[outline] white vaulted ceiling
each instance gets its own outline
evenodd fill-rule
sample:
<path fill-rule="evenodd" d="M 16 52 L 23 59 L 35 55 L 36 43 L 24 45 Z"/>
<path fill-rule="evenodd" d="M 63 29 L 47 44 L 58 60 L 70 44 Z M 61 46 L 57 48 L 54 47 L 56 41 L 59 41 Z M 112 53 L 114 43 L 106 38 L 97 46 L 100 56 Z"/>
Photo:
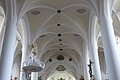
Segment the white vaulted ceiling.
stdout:
<path fill-rule="evenodd" d="M 27 16 L 27 20 L 29 24 L 30 36 L 30 42 L 36 42 L 39 48 L 39 55 L 40 59 L 46 63 L 46 68 L 44 71 L 46 72 L 46 76 L 51 76 L 48 74 L 53 74 L 56 72 L 55 67 L 59 66 L 61 64 L 65 66 L 67 70 L 66 71 L 70 73 L 76 78 L 76 75 L 82 75 L 83 73 L 83 68 L 82 63 L 83 59 L 83 49 L 84 41 L 87 37 L 89 24 L 89 17 L 92 10 L 93 12 L 93 10 L 86 0 L 63 0 L 54 0 L 50 1 L 46 0 L 31 0 L 30 2 L 28 1 L 22 10 L 21 15 L 24 15 L 23 18 L 26 18 Z M 63 55 L 65 58 L 65 60 L 61 61 L 57 61 L 56 58 L 59 55 Z M 51 59 L 56 60 L 52 62 L 52 63 L 47 60 Z M 73 62 L 71 62 L 70 63 L 69 58 L 73 58 Z M 59 13 L 56 11 L 60 10 L 61 12 Z M 51 71 L 52 69 L 52 73 Z"/>
<path fill-rule="evenodd" d="M 67 70 L 66 69 L 67 74 L 71 76 L 72 75 L 75 79 L 77 74 L 77 76 L 83 75 L 83 64 L 85 45 L 84 47 L 85 41 L 88 41 L 89 43 L 89 39 L 91 31 L 92 26 L 91 26 L 93 15 L 95 14 L 99 15 L 99 9 L 98 0 L 90 0 L 92 1 L 86 0 L 16 0 L 17 2 L 17 12 L 19 16 L 19 20 L 20 19 L 22 18 L 27 26 L 23 25 L 21 26 L 27 27 L 28 31 L 27 29 L 29 36 L 29 43 L 31 44 L 34 42 L 36 42 L 38 46 L 39 51 L 38 53 L 40 60 L 42 60 L 47 66 L 44 72 L 49 77 L 50 75 L 48 74 L 54 74 L 50 76 L 52 77 L 56 72 L 56 67 L 60 65 L 64 65 L 65 66 Z M 119 2 L 120 4 L 120 0 L 116 0 L 116 6 L 114 6 L 113 13 L 114 11 L 113 20 L 113 24 L 115 29 L 118 33 L 116 34 L 119 34 L 120 30 L 119 26 L 120 22 L 118 21 L 120 21 L 119 16 L 120 18 L 120 11 L 119 13 L 120 8 L 118 4 Z M 97 20 L 95 26 L 96 24 L 96 36 L 98 37 L 100 33 L 99 20 Z M 63 55 L 65 59 L 62 61 L 57 60 L 57 58 L 55 58 L 59 55 Z M 19 33 L 21 36 L 24 35 L 21 30 L 22 28 L 21 29 L 19 24 L 18 29 Z M 101 40 L 102 39 L 98 40 L 98 44 L 101 48 L 102 45 Z M 73 61 L 69 61 L 69 57 L 73 59 Z M 49 59 L 52 59 L 52 62 L 49 62 Z M 60 12 L 60 13 L 57 12 L 61 11 Z M 59 72 L 59 71 L 57 72 L 58 74 Z M 52 72 L 51 70 L 52 68 Z"/>
<path fill-rule="evenodd" d="M 91 12 L 94 9 L 90 8 L 92 6 L 85 0 L 86 1 L 80 0 L 74 0 L 76 1 L 70 0 L 65 1 L 63 0 L 59 0 L 61 1 L 55 0 L 51 1 L 45 0 L 35 0 L 33 1 L 26 1 L 26 3 L 23 9 L 22 10 L 21 15 L 23 15 L 27 17 L 27 20 L 29 24 L 30 34 L 30 40 L 31 42 L 36 41 L 38 45 L 41 52 L 42 53 L 50 49 L 59 49 L 60 47 L 60 43 L 62 43 L 62 47 L 65 48 L 73 49 L 77 52 L 82 55 L 83 51 L 83 43 L 85 38 L 86 40 L 88 31 L 89 23 L 89 16 Z M 57 13 L 57 10 L 61 10 L 61 13 Z M 58 36 L 58 34 L 61 34 L 61 36 Z M 62 41 L 59 41 L 59 39 L 62 39 Z M 60 26 L 57 25 L 60 24 Z"/>

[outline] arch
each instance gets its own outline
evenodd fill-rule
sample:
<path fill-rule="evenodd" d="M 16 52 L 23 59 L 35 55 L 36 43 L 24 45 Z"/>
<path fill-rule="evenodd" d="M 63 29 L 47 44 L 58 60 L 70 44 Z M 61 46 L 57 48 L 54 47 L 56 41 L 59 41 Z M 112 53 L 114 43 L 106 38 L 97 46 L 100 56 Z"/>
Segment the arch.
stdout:
<path fill-rule="evenodd" d="M 21 11 L 19 17 L 19 19 L 24 16 L 27 12 L 33 9 L 39 8 L 43 8 L 53 10 L 55 11 L 55 9 L 51 7 L 43 5 L 39 6 L 40 5 L 36 6 L 30 7 L 28 9 L 24 10 Z"/>
<path fill-rule="evenodd" d="M 0 6 L 0 34 L 2 34 L 4 29 L 5 29 L 5 25 L 4 27 L 5 23 L 5 17 L 4 8 L 3 10 L 2 6 Z"/>
<path fill-rule="evenodd" d="M 71 18 L 65 14 L 63 13 L 62 13 L 67 19 L 77 26 L 80 31 L 81 32 L 83 32 L 81 34 L 83 37 L 84 38 L 88 37 L 87 36 L 85 33 L 85 32 L 80 25 Z"/>
<path fill-rule="evenodd" d="M 23 32 L 22 39 L 23 41 L 21 42 L 25 42 L 21 44 L 27 43 L 28 45 L 30 42 L 30 31 L 28 22 L 25 16 L 23 19 L 22 17 L 19 21 L 22 26 L 21 25 L 22 29 L 22 34 Z"/>
<path fill-rule="evenodd" d="M 27 8 L 25 13 L 31 10 L 31 9 L 40 8 L 45 8 L 49 9 L 50 8 L 52 11 L 53 10 L 57 11 L 56 10 L 52 8 L 52 9 L 51 8 L 51 7 L 43 5 L 39 6 L 37 6 L 29 7 L 28 11 Z M 80 34 L 86 38 L 87 36 L 86 37 L 84 30 L 83 32 L 83 28 L 82 30 L 81 27 L 68 16 L 64 14 L 62 13 L 65 17 L 66 16 L 66 18 L 67 18 L 71 21 L 79 28 L 80 28 L 80 29 L 82 33 Z M 90 9 L 88 5 L 82 4 L 72 4 L 74 5 L 70 5 L 63 8 L 64 9 L 77 6 L 82 6 L 88 8 L 86 9 Z M 40 37 L 37 35 L 39 35 L 41 31 L 38 31 L 41 30 L 41 27 L 40 27 L 36 34 L 34 36 L 36 40 L 36 37 Z M 44 26 L 47 22 L 46 21 L 50 20 L 48 18 L 43 25 L 41 26 Z M 50 19 L 52 15 L 53 16 L 52 14 L 50 17 Z M 33 41 L 35 41 L 34 39 Z M 54 13 L 53 12 L 53 14 L 54 14 Z"/>
<path fill-rule="evenodd" d="M 80 62 L 82 64 L 82 57 L 80 57 L 80 54 L 76 52 L 76 54 L 72 54 L 72 52 L 69 52 L 66 50 L 66 51 L 64 51 L 64 53 L 61 54 L 64 55 L 64 57 L 66 57 L 65 59 L 65 63 L 67 59 L 72 58 L 74 62 L 74 64 L 71 63 L 71 62 L 68 61 L 69 64 L 74 65 L 76 70 L 75 70 L 76 72 L 75 73 L 79 74 L 80 71 L 82 75 L 83 72 L 82 72 L 82 67 L 81 67 L 82 65 L 80 66 Z M 50 62 L 53 63 L 52 65 L 54 64 L 54 62 L 58 62 L 59 63 L 58 61 L 56 61 L 56 56 L 60 55 L 61 53 L 58 54 L 56 54 L 58 51 L 55 51 L 54 52 L 52 51 L 52 53 L 49 52 L 49 55 L 46 54 L 44 54 L 41 56 L 41 61 L 44 61 L 45 64 L 47 64 L 47 63 L 49 64 L 48 62 L 50 61 L 47 61 L 52 58 L 53 59 L 53 62 Z M 76 55 L 78 58 L 76 58 Z M 48 56 L 46 57 L 46 55 Z M 66 53 L 66 54 L 63 54 Z M 67 57 L 68 54 L 68 57 Z M 60 63 L 62 63 L 60 62 Z M 78 56 L 79 56 L 79 57 Z M 64 62 L 63 62 L 64 63 Z"/>
<path fill-rule="evenodd" d="M 95 23 L 96 25 L 96 16 L 95 15 L 91 15 L 90 20 L 89 26 L 90 24 L 89 29 L 89 34 L 90 32 L 89 37 L 89 39 L 90 43 L 94 43 L 91 41 L 96 40 L 96 39 L 95 35 L 96 37 L 95 33 L 96 29 Z"/>
<path fill-rule="evenodd" d="M 113 7 L 115 3 L 117 0 L 111 0 L 110 5 L 111 13 L 113 8 Z"/>
<path fill-rule="evenodd" d="M 97 28 L 96 24 L 99 24 L 98 19 L 97 15 L 96 17 L 95 15 L 95 19 L 94 23 L 95 21 L 94 26 L 95 24 L 94 28 L 95 26 L 94 33 L 94 39 L 96 40 L 98 47 L 98 55 L 100 67 L 102 77 L 101 75 L 102 80 L 103 79 L 107 76 L 107 71 L 106 64 L 105 57 L 104 53 L 103 48 L 101 37 L 102 37 L 101 34 L 101 29 L 99 28 L 97 32 L 96 30 L 96 26 Z M 100 27 L 99 25 L 98 27 Z M 100 44 L 99 45 L 99 43 L 100 43 Z"/>
<path fill-rule="evenodd" d="M 88 7 L 90 6 L 83 4 L 71 4 L 73 5 L 69 5 L 61 9 L 64 10 L 65 10 L 65 9 L 77 6 L 79 7 L 83 7 L 87 9 L 93 10 L 94 12 L 93 8 L 89 8 L 92 6 Z"/>
<path fill-rule="evenodd" d="M 28 21 L 26 16 L 24 16 L 24 17 L 19 20 L 19 21 L 22 26 L 21 25 L 22 29 L 22 35 L 23 33 L 22 38 L 22 50 L 23 54 L 21 55 L 25 54 L 23 55 L 27 54 L 28 56 L 30 52 L 29 48 L 30 42 L 30 31 Z"/>
<path fill-rule="evenodd" d="M 3 10 L 2 6 L 0 6 L 0 56 L 1 58 L 1 53 L 3 42 L 5 31 L 5 29 L 6 25 L 5 27 L 6 20 L 5 22 L 5 17 L 4 8 Z"/>
<path fill-rule="evenodd" d="M 33 40 L 31 41 L 35 42 L 36 39 L 40 37 L 39 36 L 47 34 L 56 34 L 58 33 L 50 32 L 45 32 L 45 30 L 42 30 L 41 28 L 39 29 L 43 32 L 37 31 L 40 32 L 35 35 Z M 83 32 L 79 32 L 73 31 L 71 32 L 65 32 L 62 34 L 67 34 L 71 33 L 80 35 L 83 39 L 86 39 L 82 33 Z M 74 28 L 72 26 L 64 24 L 61 23 L 61 26 L 64 26 L 71 29 Z M 52 24 L 54 25 L 48 25 L 51 26 L 55 26 L 57 24 Z M 77 28 L 78 28 L 78 27 L 77 26 Z"/>
<path fill-rule="evenodd" d="M 48 75 L 46 75 L 46 78 L 47 78 L 46 80 L 51 80 L 52 77 L 53 77 L 53 79 L 57 80 L 57 79 L 60 79 L 61 77 L 63 77 L 63 80 L 65 78 L 65 80 L 76 80 L 76 75 L 74 74 L 74 72 L 71 72 L 71 73 L 70 72 L 62 72 L 62 73 L 60 73 L 59 72 L 57 73 L 57 72 L 50 72 Z M 59 74 L 57 75 L 57 74 Z M 54 76 L 56 76 L 54 77 Z M 61 74 L 62 74 L 62 75 Z M 59 75 L 59 76 L 58 76 Z M 64 76 L 65 76 L 65 77 Z M 56 78 L 55 78 L 56 77 Z"/>
<path fill-rule="evenodd" d="M 67 14 L 62 13 L 63 17 L 64 16 L 70 21 L 79 29 L 81 33 L 79 34 L 84 38 L 88 37 L 87 36 L 85 32 L 78 23 L 73 20 L 73 19 L 66 15 Z M 42 24 L 42 25 L 38 30 L 34 37 L 36 38 L 34 39 L 38 39 L 35 37 L 40 37 L 38 35 L 42 34 L 41 33 L 42 28 L 46 25 L 49 21 L 50 20 L 56 15 L 56 13 L 52 15 Z"/>
<path fill-rule="evenodd" d="M 72 75 L 76 78 L 78 74 L 77 69 L 75 66 L 70 64 L 71 63 L 66 62 L 61 64 L 62 65 L 64 65 L 67 70 L 64 71 L 67 72 Z M 45 75 L 47 79 L 51 74 L 52 74 L 58 70 L 56 70 L 57 66 L 61 65 L 58 63 L 60 62 L 55 62 L 57 63 L 52 63 L 52 64 L 48 66 L 50 67 L 47 67 L 46 71 L 46 75 Z M 64 72 L 63 70 L 62 72 Z M 54 67 L 53 68 L 53 66 L 54 66 Z"/>
<path fill-rule="evenodd" d="M 44 46 L 41 52 L 40 59 L 42 55 L 47 51 L 53 49 L 53 48 L 51 48 L 49 49 L 50 46 L 56 45 L 57 44 L 50 45 L 48 44 L 56 38 L 54 37 L 50 39 Z M 68 44 L 64 43 L 65 44 L 69 46 L 70 47 L 72 47 L 69 49 L 73 49 L 77 52 L 77 54 L 78 52 L 82 59 L 82 54 L 79 53 L 83 53 L 82 52 L 77 45 L 78 44 L 72 43 L 70 44 L 66 43 Z M 71 40 L 64 38 L 68 41 L 69 41 Z M 49 45 L 49 46 L 48 47 L 48 45 Z M 74 46 L 74 47 L 73 48 L 73 46 Z M 55 49 L 56 48 L 54 48 L 54 49 Z"/>

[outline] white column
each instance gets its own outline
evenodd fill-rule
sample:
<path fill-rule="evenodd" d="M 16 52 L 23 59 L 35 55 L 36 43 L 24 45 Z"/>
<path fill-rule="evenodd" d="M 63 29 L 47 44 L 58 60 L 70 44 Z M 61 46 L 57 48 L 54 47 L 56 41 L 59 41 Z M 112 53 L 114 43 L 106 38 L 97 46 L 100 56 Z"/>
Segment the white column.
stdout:
<path fill-rule="evenodd" d="M 28 60 L 28 59 L 30 52 L 28 42 L 26 38 L 27 37 L 25 33 L 23 36 L 23 40 L 22 45 L 23 45 L 22 49 L 22 53 L 21 66 L 20 79 L 20 80 L 24 80 L 25 76 L 24 78 L 25 75 L 23 74 L 25 74 L 22 69 L 23 67 L 23 63 Z"/>
<path fill-rule="evenodd" d="M 38 72 L 32 72 L 31 75 L 31 80 L 38 80 Z"/>
<path fill-rule="evenodd" d="M 95 78 L 97 80 L 102 80 L 101 75 L 100 65 L 99 60 L 98 51 L 97 42 L 96 41 L 92 41 L 94 42 L 90 44 L 91 54 L 93 64 L 92 64 Z"/>
<path fill-rule="evenodd" d="M 119 77 L 120 71 L 120 60 L 119 55 L 116 44 L 114 32 L 111 20 L 111 19 L 108 15 L 108 17 L 107 21 L 104 17 L 104 21 L 102 18 L 103 21 L 101 21 L 101 27 L 102 37 L 104 50 L 105 56 L 106 64 L 108 71 L 108 73 L 110 80 L 120 80 L 120 75 Z"/>
<path fill-rule="evenodd" d="M 12 67 L 14 55 L 15 48 L 16 36 L 17 28 L 16 24 L 17 20 L 17 18 L 14 14 L 14 17 L 11 18 L 13 19 L 9 18 L 9 20 L 7 20 L 6 28 L 4 38 L 3 44 L 1 57 L 0 60 L 0 80 L 10 80 L 11 76 Z"/>
<path fill-rule="evenodd" d="M 25 76 L 25 74 L 22 69 L 23 67 L 23 63 L 28 60 L 28 56 L 30 56 L 27 54 L 30 54 L 26 52 L 29 52 L 28 47 L 23 44 L 22 53 L 21 66 L 20 76 L 20 80 L 24 80 Z"/>
<path fill-rule="evenodd" d="M 101 28 L 102 38 L 104 50 L 105 57 L 106 63 L 107 68 L 109 77 L 110 80 L 120 80 L 120 63 L 119 52 L 118 52 L 116 43 L 114 31 L 112 21 L 110 10 L 109 0 L 104 0 L 106 1 L 100 0 L 100 12 L 101 10 L 100 17 L 100 23 L 101 27 L 99 28 Z"/>
<path fill-rule="evenodd" d="M 88 67 L 89 61 L 88 49 L 88 45 L 86 44 L 85 43 L 84 54 L 84 58 L 83 62 L 84 66 L 84 80 L 90 80 L 89 71 Z"/>

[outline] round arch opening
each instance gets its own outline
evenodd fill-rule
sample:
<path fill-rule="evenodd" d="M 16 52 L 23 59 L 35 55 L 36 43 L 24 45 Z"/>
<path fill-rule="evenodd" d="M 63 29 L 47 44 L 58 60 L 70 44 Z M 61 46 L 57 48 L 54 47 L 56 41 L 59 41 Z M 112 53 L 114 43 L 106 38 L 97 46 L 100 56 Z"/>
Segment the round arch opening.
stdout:
<path fill-rule="evenodd" d="M 56 71 L 48 77 L 47 80 L 76 80 L 75 77 L 66 71 Z"/>

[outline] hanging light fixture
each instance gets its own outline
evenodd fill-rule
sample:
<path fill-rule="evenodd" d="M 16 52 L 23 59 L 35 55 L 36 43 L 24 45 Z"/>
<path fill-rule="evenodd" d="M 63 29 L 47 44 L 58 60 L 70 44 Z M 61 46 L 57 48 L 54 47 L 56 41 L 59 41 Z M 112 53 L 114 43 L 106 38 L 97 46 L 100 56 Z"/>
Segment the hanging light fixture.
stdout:
<path fill-rule="evenodd" d="M 37 44 L 32 44 L 31 49 L 32 47 L 31 54 L 31 55 L 28 60 L 23 63 L 23 68 L 22 68 L 25 73 L 26 79 L 29 79 L 30 78 L 29 75 L 31 72 L 39 72 L 45 68 L 45 64 L 37 59 L 37 55 L 38 49 Z"/>
<path fill-rule="evenodd" d="M 44 69 L 45 65 L 44 63 L 39 61 L 40 60 L 34 59 L 31 57 L 30 56 L 27 62 L 26 60 L 23 64 L 23 71 L 28 72 L 39 72 Z"/>

